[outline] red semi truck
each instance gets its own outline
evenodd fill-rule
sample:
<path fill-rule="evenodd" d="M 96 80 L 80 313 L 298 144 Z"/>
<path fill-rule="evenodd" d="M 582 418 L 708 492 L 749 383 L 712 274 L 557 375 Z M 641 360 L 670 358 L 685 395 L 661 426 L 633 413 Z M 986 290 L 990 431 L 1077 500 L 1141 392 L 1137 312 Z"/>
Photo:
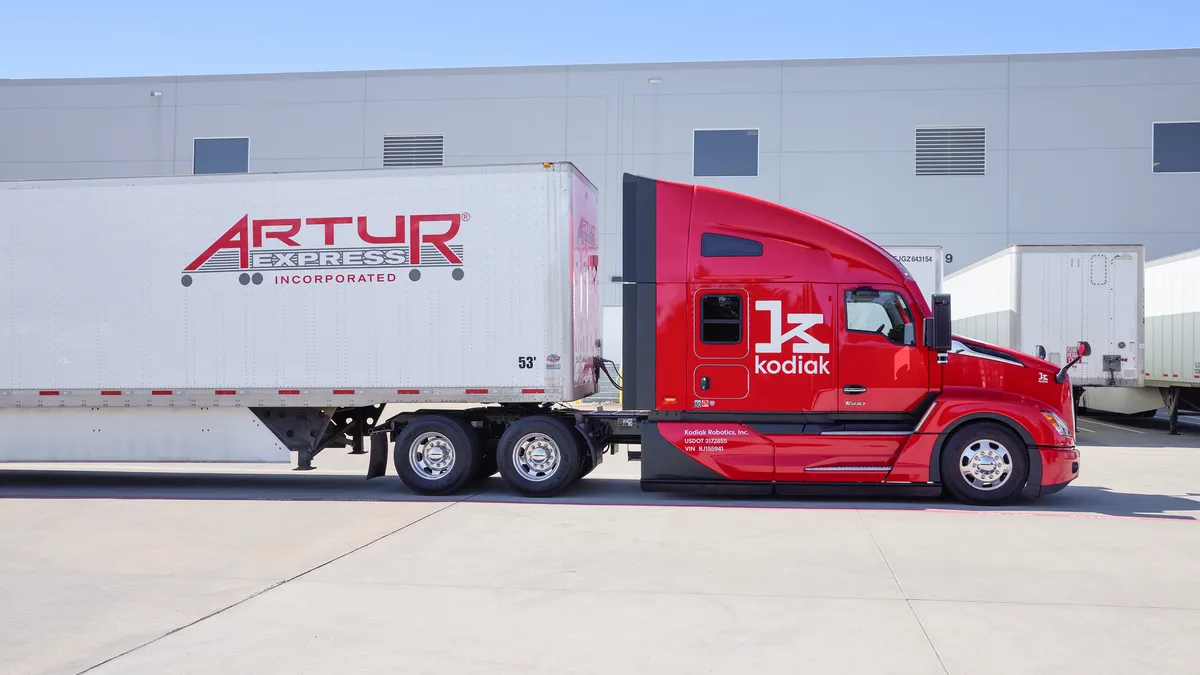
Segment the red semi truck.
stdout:
<path fill-rule="evenodd" d="M 991 503 L 1055 493 L 1079 475 L 1069 370 L 1032 356 L 950 335 L 950 296 L 936 295 L 931 309 L 910 274 L 880 246 L 832 222 L 747 196 L 627 175 L 624 182 L 624 406 L 650 411 L 640 425 L 642 487 L 648 490 L 695 490 L 743 493 L 820 494 L 845 492 L 936 494 L 944 488 L 964 502 Z"/>
<path fill-rule="evenodd" d="M 419 494 L 451 494 L 476 478 L 499 472 L 510 487 L 529 496 L 559 495 L 622 445 L 639 445 L 642 489 L 755 494 L 951 494 L 965 502 L 990 503 L 1054 493 L 1079 474 L 1069 370 L 1031 356 L 951 335 L 949 296 L 926 298 L 904 266 L 878 245 L 832 222 L 745 195 L 628 175 L 623 178 L 623 411 L 591 411 L 564 404 L 593 394 L 605 364 L 600 355 L 597 251 L 598 190 L 570 164 L 0 183 L 0 273 L 7 271 L 7 292 L 0 294 L 0 350 L 9 362 L 0 372 L 0 462 L 292 461 L 305 471 L 324 448 L 371 445 L 368 477 L 383 476 L 390 458 L 403 482 Z M 465 409 L 420 409 L 383 419 L 385 404 L 468 403 Z M 50 265 L 27 251 L 55 243 L 62 264 Z"/>

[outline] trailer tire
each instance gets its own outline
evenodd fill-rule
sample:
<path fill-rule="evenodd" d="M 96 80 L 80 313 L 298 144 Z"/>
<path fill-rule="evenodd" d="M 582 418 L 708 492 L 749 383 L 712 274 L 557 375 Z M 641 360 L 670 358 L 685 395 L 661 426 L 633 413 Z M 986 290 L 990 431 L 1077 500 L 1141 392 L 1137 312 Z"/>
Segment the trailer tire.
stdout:
<path fill-rule="evenodd" d="M 969 425 L 953 433 L 946 441 L 941 456 L 941 472 L 943 485 L 958 501 L 979 505 L 991 505 L 1004 503 L 1019 495 L 1026 482 L 1029 472 L 1029 462 L 1027 448 L 1021 438 L 1003 425 L 990 422 L 984 422 Z"/>
<path fill-rule="evenodd" d="M 416 418 L 406 425 L 396 440 L 394 450 L 394 465 L 398 475 L 408 488 L 419 494 L 428 495 L 446 495 L 457 491 L 478 474 L 483 445 L 474 429 L 461 419 L 437 415 Z"/>
<path fill-rule="evenodd" d="M 584 454 L 576 434 L 565 422 L 549 416 L 537 416 L 522 419 L 511 425 L 499 440 L 497 455 L 499 470 L 506 483 L 518 492 L 528 497 L 549 497 L 559 494 L 573 484 L 579 477 Z"/>

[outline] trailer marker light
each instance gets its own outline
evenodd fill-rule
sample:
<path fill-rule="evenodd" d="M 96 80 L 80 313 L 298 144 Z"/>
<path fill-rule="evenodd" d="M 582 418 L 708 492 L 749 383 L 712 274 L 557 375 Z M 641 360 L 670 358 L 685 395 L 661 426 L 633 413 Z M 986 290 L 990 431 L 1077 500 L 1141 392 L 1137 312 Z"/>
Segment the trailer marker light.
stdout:
<path fill-rule="evenodd" d="M 40 391 L 39 394 L 41 396 L 59 396 L 60 392 L 56 390 L 47 390 L 45 391 Z"/>
<path fill-rule="evenodd" d="M 229 396 L 236 395 L 236 390 L 215 390 L 215 394 L 219 396 Z"/>
<path fill-rule="evenodd" d="M 104 390 L 99 393 L 103 396 L 118 396 L 122 395 L 122 391 L 110 390 Z"/>
<path fill-rule="evenodd" d="M 301 391 L 293 389 L 282 389 L 277 391 L 279 395 L 299 395 Z"/>
<path fill-rule="evenodd" d="M 546 390 L 538 388 L 531 389 L 522 389 L 522 394 L 544 394 Z"/>
<path fill-rule="evenodd" d="M 398 389 L 396 394 L 405 395 L 419 395 L 420 391 L 416 389 Z"/>
<path fill-rule="evenodd" d="M 173 391 L 169 390 L 154 390 L 151 392 L 152 396 L 169 396 L 173 395 Z"/>
<path fill-rule="evenodd" d="M 488 393 L 488 389 L 465 389 L 465 393 L 469 395 L 486 394 Z"/>
<path fill-rule="evenodd" d="M 333 390 L 333 395 L 354 395 L 356 390 L 351 389 L 337 389 Z"/>

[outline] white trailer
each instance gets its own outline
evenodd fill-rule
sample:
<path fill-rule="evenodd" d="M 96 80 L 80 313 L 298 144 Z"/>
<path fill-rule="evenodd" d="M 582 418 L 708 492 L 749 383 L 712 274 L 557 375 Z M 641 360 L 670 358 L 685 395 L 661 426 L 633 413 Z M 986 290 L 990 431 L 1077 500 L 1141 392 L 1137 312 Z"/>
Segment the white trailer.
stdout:
<path fill-rule="evenodd" d="M 954 333 L 1039 356 L 1061 366 L 1075 357 L 1079 341 L 1088 341 L 1092 355 L 1084 358 L 1070 373 L 1078 397 L 1089 387 L 1142 387 L 1144 377 L 1143 277 L 1144 273 L 1144 247 L 1140 245 L 1013 245 L 945 277 L 944 290 L 954 298 Z"/>
<path fill-rule="evenodd" d="M 885 250 L 898 260 L 909 272 L 922 291 L 927 301 L 931 301 L 932 295 L 942 293 L 944 274 L 944 256 L 941 246 L 884 246 Z"/>
<path fill-rule="evenodd" d="M 357 451 L 375 430 L 384 404 L 479 403 L 513 405 L 495 410 L 549 411 L 551 403 L 581 399 L 596 391 L 600 336 L 597 267 L 597 189 L 569 163 L 525 166 L 317 172 L 0 183 L 0 461 L 158 461 L 287 462 L 294 451 L 303 470 L 323 448 L 352 444 Z M 486 433 L 489 416 L 478 416 L 428 428 L 412 442 L 426 442 L 411 466 L 396 466 L 406 483 L 420 477 L 424 492 L 451 491 L 465 480 L 458 471 L 430 489 L 449 460 L 447 439 Z M 373 459 L 371 473 L 379 476 L 385 468 Z"/>
<path fill-rule="evenodd" d="M 1124 414 L 1155 415 L 1159 408 L 1166 408 L 1170 421 L 1170 433 L 1177 433 L 1179 414 L 1200 414 L 1200 249 L 1146 262 L 1145 271 L 1145 388 L 1108 392 L 1102 395 L 1089 391 L 1085 401 L 1088 408 Z"/>

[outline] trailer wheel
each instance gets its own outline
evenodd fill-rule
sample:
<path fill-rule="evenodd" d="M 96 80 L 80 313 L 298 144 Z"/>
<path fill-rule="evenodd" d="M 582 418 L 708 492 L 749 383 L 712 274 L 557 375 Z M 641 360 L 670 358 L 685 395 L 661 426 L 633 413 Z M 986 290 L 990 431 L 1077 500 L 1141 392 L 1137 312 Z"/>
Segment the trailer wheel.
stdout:
<path fill-rule="evenodd" d="M 1024 486 L 1028 475 L 1028 459 L 1026 447 L 1020 438 L 1008 429 L 996 423 L 979 423 L 970 425 L 956 432 L 946 441 L 941 458 L 941 471 L 943 483 L 952 495 L 962 502 L 984 505 L 1004 503 L 1017 495 Z"/>
<path fill-rule="evenodd" d="M 427 416 L 418 418 L 407 424 L 395 441 L 394 462 L 397 473 L 406 486 L 418 494 L 429 495 L 443 495 L 455 492 L 476 475 L 480 461 L 482 445 L 475 431 L 465 422 L 456 418 L 440 416 Z"/>
<path fill-rule="evenodd" d="M 578 479 L 582 460 L 582 450 L 572 429 L 560 420 L 546 416 L 524 418 L 511 425 L 500 439 L 497 453 L 499 469 L 506 483 L 525 496 L 538 497 L 549 497 L 560 493 Z"/>

